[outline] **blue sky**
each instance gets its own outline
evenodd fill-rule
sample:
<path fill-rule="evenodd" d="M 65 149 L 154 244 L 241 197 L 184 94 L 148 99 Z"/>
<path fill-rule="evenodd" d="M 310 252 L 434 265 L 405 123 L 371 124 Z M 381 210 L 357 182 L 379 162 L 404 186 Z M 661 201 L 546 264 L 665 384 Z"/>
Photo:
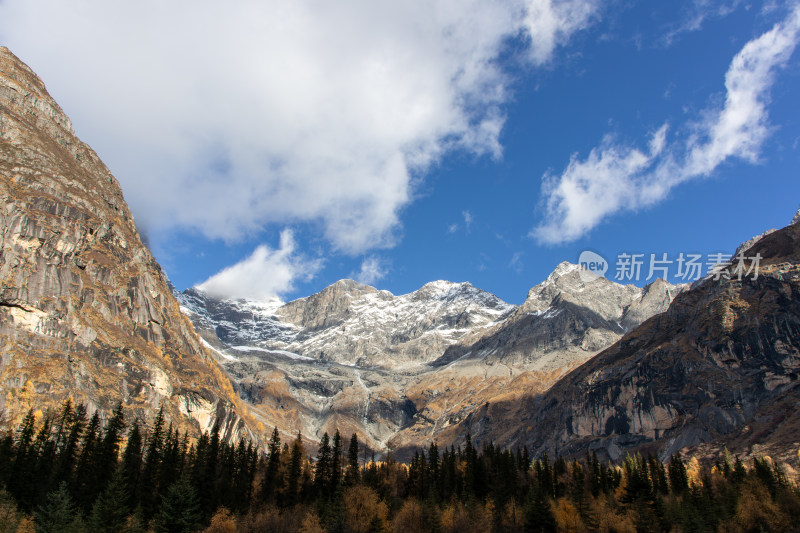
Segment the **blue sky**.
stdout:
<path fill-rule="evenodd" d="M 501 3 L 486 0 L 388 3 L 355 0 L 336 4 L 302 1 L 237 2 L 223 6 L 211 1 L 141 2 L 129 5 L 93 0 L 0 0 L 0 41 L 34 69 L 70 117 L 80 138 L 89 143 L 117 176 L 142 232 L 174 284 L 181 289 L 198 284 L 221 296 L 278 297 L 285 301 L 310 294 L 342 278 L 354 278 L 401 295 L 435 279 L 469 282 L 517 304 L 563 260 L 576 262 L 582 250 L 592 250 L 610 261 L 612 278 L 619 253 L 643 254 L 643 285 L 651 253 L 675 261 L 680 254 L 731 253 L 742 240 L 788 223 L 800 203 L 800 52 L 800 8 L 797 3 L 693 0 L 671 2 L 511 0 Z"/>

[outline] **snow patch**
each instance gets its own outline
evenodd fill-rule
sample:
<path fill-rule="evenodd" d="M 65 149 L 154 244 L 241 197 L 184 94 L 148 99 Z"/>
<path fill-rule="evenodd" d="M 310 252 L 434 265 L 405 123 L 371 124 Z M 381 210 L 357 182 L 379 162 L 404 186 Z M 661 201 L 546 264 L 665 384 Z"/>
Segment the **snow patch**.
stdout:
<path fill-rule="evenodd" d="M 238 359 L 217 349 L 201 337 L 200 339 L 204 346 L 216 353 L 221 357 L 225 359 L 234 361 L 238 360 Z"/>

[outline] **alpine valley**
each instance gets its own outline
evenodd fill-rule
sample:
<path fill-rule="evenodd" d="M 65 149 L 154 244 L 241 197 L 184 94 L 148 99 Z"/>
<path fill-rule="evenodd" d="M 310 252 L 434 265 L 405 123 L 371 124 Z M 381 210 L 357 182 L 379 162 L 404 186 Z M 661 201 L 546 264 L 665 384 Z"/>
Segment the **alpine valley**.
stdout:
<path fill-rule="evenodd" d="M 673 285 L 660 279 L 642 288 L 599 278 L 586 282 L 579 266 L 565 262 L 530 290 L 522 306 L 513 306 L 468 283 L 434 281 L 409 294 L 397 295 L 344 279 L 317 293 L 288 303 L 217 299 L 196 287 L 180 292 L 173 287 L 139 236 L 119 185 L 95 153 L 77 138 L 68 119 L 35 74 L 6 48 L 0 48 L 0 392 L 6 427 L 16 427 L 29 408 L 56 407 L 70 396 L 107 418 L 118 401 L 131 415 L 150 421 L 160 406 L 169 421 L 195 435 L 219 425 L 226 441 L 244 437 L 261 444 L 274 426 L 286 437 L 299 433 L 314 442 L 326 432 L 354 433 L 373 450 L 403 458 L 431 442 L 460 445 L 469 432 L 474 442 L 510 448 L 528 446 L 535 454 L 580 455 L 591 449 L 614 461 L 629 451 L 648 450 L 666 456 L 681 449 L 714 454 L 724 447 L 741 454 L 768 453 L 795 462 L 800 440 L 798 373 L 800 369 L 800 221 L 742 245 L 748 256 L 761 255 L 759 275 L 737 279 L 732 264 L 720 279 L 707 278 L 692 285 Z"/>

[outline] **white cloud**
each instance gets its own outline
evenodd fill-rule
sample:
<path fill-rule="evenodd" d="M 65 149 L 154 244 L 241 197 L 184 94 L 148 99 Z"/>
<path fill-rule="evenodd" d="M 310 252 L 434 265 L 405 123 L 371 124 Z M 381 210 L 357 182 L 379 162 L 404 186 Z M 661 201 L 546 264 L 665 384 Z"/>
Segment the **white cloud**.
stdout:
<path fill-rule="evenodd" d="M 633 148 L 616 144 L 608 136 L 601 146 L 592 150 L 586 160 L 579 160 L 577 155 L 573 155 L 567 167 L 560 176 L 549 174 L 544 177 L 542 191 L 546 201 L 546 222 L 531 232 L 540 242 L 555 243 L 572 241 L 580 237 L 598 224 L 608 215 L 622 209 L 633 209 L 642 203 L 643 192 L 648 189 L 646 171 L 650 169 L 654 159 L 660 154 L 664 146 L 667 128 L 665 124 L 653 135 L 650 142 L 651 152 L 645 153 Z"/>
<path fill-rule="evenodd" d="M 522 273 L 523 269 L 524 269 L 524 265 L 522 260 L 523 252 L 518 251 L 513 254 L 508 266 L 518 274 Z"/>
<path fill-rule="evenodd" d="M 670 46 L 682 34 L 700 30 L 705 22 L 710 18 L 721 18 L 727 16 L 733 12 L 743 3 L 742 0 L 694 0 L 691 6 L 682 12 L 683 18 L 681 22 L 669 29 L 663 40 L 666 46 Z"/>
<path fill-rule="evenodd" d="M 601 223 L 604 218 L 621 210 L 634 210 L 663 200 L 673 187 L 688 180 L 708 175 L 724 162 L 733 157 L 755 162 L 769 133 L 767 105 L 776 70 L 785 65 L 796 47 L 800 33 L 800 6 L 796 6 L 787 18 L 769 31 L 747 43 L 734 58 L 725 76 L 726 95 L 725 104 L 719 109 L 709 109 L 699 123 L 690 126 L 690 133 L 685 145 L 667 143 L 667 127 L 662 127 L 651 137 L 649 154 L 607 138 L 583 160 L 574 155 L 561 175 L 545 174 L 542 188 L 545 204 L 544 222 L 530 232 L 541 243 L 560 243 L 576 240 Z"/>
<path fill-rule="evenodd" d="M 558 2 L 551 0 L 533 0 L 529 2 L 525 22 L 531 42 L 530 54 L 535 64 L 542 64 L 550 60 L 554 48 L 564 43 L 577 31 L 586 27 L 597 14 L 599 10 L 599 1 L 570 0 Z"/>
<path fill-rule="evenodd" d="M 464 222 L 466 233 L 470 233 L 474 218 L 470 211 L 466 210 L 464 210 L 463 212 L 462 210 L 462 215 Z"/>
<path fill-rule="evenodd" d="M 759 37 L 747 43 L 734 58 L 724 79 L 727 92 L 725 106 L 719 113 L 709 118 L 699 126 L 700 133 L 690 139 L 688 159 L 684 174 L 688 177 L 708 174 L 727 158 L 733 156 L 756 162 L 762 144 L 769 134 L 767 106 L 770 88 L 773 83 L 776 68 L 786 64 L 796 47 L 800 30 L 800 6 L 797 6 L 786 21 Z"/>
<path fill-rule="evenodd" d="M 464 227 L 466 233 L 471 233 L 472 225 L 474 221 L 474 217 L 469 210 L 463 210 L 461 214 L 462 216 Z M 448 226 L 447 231 L 448 234 L 452 234 L 457 233 L 461 226 L 457 223 L 453 223 Z"/>
<path fill-rule="evenodd" d="M 384 261 L 382 261 L 379 257 L 371 256 L 364 259 L 362 262 L 360 271 L 354 277 L 357 282 L 368 285 L 373 285 L 378 281 L 384 278 L 388 273 L 388 269 Z"/>
<path fill-rule="evenodd" d="M 349 254 L 391 245 L 397 240 L 400 210 L 413 199 L 414 184 L 429 166 L 450 150 L 463 150 L 500 157 L 499 135 L 505 119 L 501 106 L 509 99 L 508 79 L 496 60 L 508 38 L 528 36 L 530 61 L 536 65 L 549 61 L 555 48 L 591 23 L 597 11 L 597 0 L 450 0 L 401 2 L 282 0 L 224 3 L 207 0 L 109 2 L 102 0 L 5 0 L 0 3 L 0 39 L 36 70 L 71 117 L 79 134 L 96 148 L 122 183 L 138 222 L 154 235 L 181 228 L 200 231 L 207 237 L 235 240 L 268 224 L 317 222 L 333 247 Z"/>
<path fill-rule="evenodd" d="M 296 280 L 308 280 L 321 268 L 320 261 L 309 261 L 296 254 L 296 245 L 291 230 L 284 230 L 280 237 L 280 247 L 275 251 L 264 245 L 258 246 L 251 255 L 238 263 L 224 269 L 197 286 L 198 288 L 217 298 L 238 298 L 243 297 L 266 301 L 278 298 L 283 294 L 292 291 Z"/>

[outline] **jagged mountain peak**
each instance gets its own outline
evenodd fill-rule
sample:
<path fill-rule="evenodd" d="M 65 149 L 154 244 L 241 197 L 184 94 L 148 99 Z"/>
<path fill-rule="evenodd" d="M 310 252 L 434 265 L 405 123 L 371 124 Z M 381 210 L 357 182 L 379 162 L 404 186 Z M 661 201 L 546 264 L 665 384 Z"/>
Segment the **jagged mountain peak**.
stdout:
<path fill-rule="evenodd" d="M 415 292 L 423 291 L 427 293 L 436 294 L 440 294 L 449 292 L 456 288 L 459 288 L 463 286 L 472 286 L 468 282 L 460 283 L 443 280 L 435 280 L 427 283 Z"/>
<path fill-rule="evenodd" d="M 358 292 L 372 292 L 377 290 L 376 288 L 356 281 L 354 280 L 345 278 L 337 281 L 322 290 L 342 290 Z"/>
<path fill-rule="evenodd" d="M 426 284 L 422 287 L 408 296 L 416 300 L 441 301 L 451 301 L 460 300 L 464 301 L 471 300 L 477 303 L 494 307 L 505 307 L 509 305 L 505 302 L 493 294 L 476 287 L 468 282 L 454 282 L 442 280 L 437 280 Z"/>
<path fill-rule="evenodd" d="M 622 285 L 602 277 L 591 280 L 585 280 L 581 273 L 581 266 L 564 261 L 558 265 L 550 275 L 541 283 L 530 289 L 526 300 L 519 309 L 517 313 L 540 313 L 545 311 L 557 301 L 569 301 L 577 305 L 590 308 L 605 316 L 620 316 L 623 309 L 631 304 L 640 295 L 641 289 L 631 285 Z"/>
<path fill-rule="evenodd" d="M 0 408 L 13 426 L 29 408 L 46 410 L 71 397 L 105 418 L 119 400 L 127 411 L 126 418 L 149 419 L 160 407 L 173 425 L 196 435 L 218 423 L 225 438 L 257 437 L 255 422 L 179 308 L 166 277 L 142 241 L 118 183 L 94 151 L 76 136 L 70 120 L 48 93 L 43 82 L 6 47 L 0 48 L 0 196 L 5 204 L 0 215 L 0 342 L 4 356 L 0 374 Z"/>
<path fill-rule="evenodd" d="M 0 62 L 3 66 L 2 75 L 2 91 L 6 92 L 7 102 L 16 107 L 22 108 L 28 117 L 36 120 L 37 126 L 41 128 L 46 121 L 52 127 L 64 130 L 66 134 L 75 135 L 71 121 L 56 102 L 50 96 L 43 81 L 23 62 L 3 45 L 0 49 Z M 54 140 L 65 140 L 63 136 L 54 135 Z M 11 94 L 12 90 L 18 93 L 15 95 Z"/>
<path fill-rule="evenodd" d="M 638 448 L 660 451 L 662 459 L 685 447 L 698 446 L 717 455 L 725 447 L 741 455 L 769 455 L 783 460 L 796 457 L 798 417 L 795 407 L 800 397 L 800 306 L 800 225 L 791 225 L 762 237 L 747 254 L 762 256 L 759 276 L 709 278 L 680 294 L 666 312 L 649 319 L 539 396 L 531 395 L 511 405 L 492 405 L 462 428 L 465 432 L 490 417 L 494 426 L 472 433 L 474 442 L 491 440 L 509 446 L 527 445 L 538 453 L 581 454 L 589 449 L 614 460 Z M 517 423 L 503 435 L 492 428 L 509 428 L 497 421 L 497 414 Z"/>

